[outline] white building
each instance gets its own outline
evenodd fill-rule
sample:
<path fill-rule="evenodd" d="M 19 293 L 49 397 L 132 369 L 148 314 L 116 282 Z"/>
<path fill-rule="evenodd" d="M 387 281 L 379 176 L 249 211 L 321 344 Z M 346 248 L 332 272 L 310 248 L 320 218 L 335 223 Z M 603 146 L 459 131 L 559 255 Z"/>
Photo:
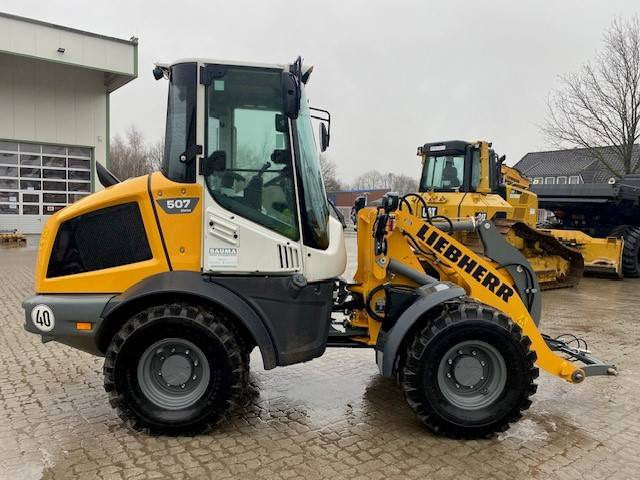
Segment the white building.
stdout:
<path fill-rule="evenodd" d="M 96 181 L 95 162 L 107 165 L 109 153 L 109 94 L 137 77 L 137 39 L 123 40 L 7 14 L 0 13 L 0 230 L 18 230 L 25 233 L 39 233 L 49 215 L 100 187 Z"/>

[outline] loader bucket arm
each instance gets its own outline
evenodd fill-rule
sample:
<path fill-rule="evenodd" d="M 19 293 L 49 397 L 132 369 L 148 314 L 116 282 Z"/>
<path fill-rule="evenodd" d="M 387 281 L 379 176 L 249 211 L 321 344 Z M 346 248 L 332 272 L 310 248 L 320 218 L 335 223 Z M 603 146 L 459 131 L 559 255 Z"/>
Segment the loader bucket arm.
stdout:
<path fill-rule="evenodd" d="M 505 269 L 476 253 L 436 226 L 411 214 L 405 210 L 395 211 L 396 226 L 388 235 L 389 252 L 394 252 L 393 259 L 406 263 L 411 251 L 417 250 L 431 262 L 439 264 L 439 268 L 445 268 L 451 277 L 456 278 L 456 283 L 464 288 L 468 296 L 502 311 L 521 327 L 522 331 L 531 340 L 531 348 L 537 355 L 537 365 L 552 374 L 573 383 L 580 383 L 587 374 L 583 368 L 554 352 L 545 338 L 539 331 L 522 299 L 514 287 L 514 282 Z M 386 259 L 380 263 L 388 263 L 390 259 Z M 598 374 L 590 369 L 589 374 Z M 562 352 L 560 348 L 553 349 Z M 400 247 L 404 243 L 406 248 Z"/>

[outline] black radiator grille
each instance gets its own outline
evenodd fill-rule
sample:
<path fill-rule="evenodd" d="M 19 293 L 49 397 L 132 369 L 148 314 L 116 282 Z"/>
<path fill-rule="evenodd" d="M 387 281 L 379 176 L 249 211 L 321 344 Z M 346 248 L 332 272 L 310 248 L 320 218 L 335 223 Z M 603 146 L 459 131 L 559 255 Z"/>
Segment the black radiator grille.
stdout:
<path fill-rule="evenodd" d="M 50 278 L 98 270 L 133 263 L 153 258 L 152 256 L 138 204 L 133 202 L 97 210 L 71 219 L 61 224 L 56 237 L 48 265 L 47 277 Z"/>

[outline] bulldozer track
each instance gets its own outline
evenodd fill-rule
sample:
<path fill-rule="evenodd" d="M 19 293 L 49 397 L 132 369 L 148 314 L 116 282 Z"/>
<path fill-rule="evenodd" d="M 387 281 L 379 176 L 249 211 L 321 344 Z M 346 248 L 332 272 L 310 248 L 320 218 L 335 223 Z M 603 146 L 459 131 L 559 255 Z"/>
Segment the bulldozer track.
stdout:
<path fill-rule="evenodd" d="M 497 220 L 496 223 L 501 233 L 505 234 L 511 228 L 517 236 L 529 242 L 537 242 L 540 249 L 545 252 L 551 255 L 557 255 L 569 262 L 569 271 L 567 276 L 562 280 L 558 280 L 554 282 L 545 282 L 540 284 L 541 290 L 549 290 L 574 287 L 579 283 L 584 271 L 584 261 L 582 256 L 579 251 L 564 245 L 552 235 L 536 230 L 521 222 L 517 222 L 501 220 Z"/>
<path fill-rule="evenodd" d="M 493 219 L 492 221 L 499 232 L 505 237 L 511 229 L 519 237 L 528 242 L 537 242 L 540 249 L 550 255 L 557 255 L 568 261 L 570 266 L 569 273 L 564 279 L 553 282 L 540 282 L 540 290 L 550 290 L 573 287 L 577 285 L 582 277 L 584 269 L 584 261 L 580 252 L 564 245 L 551 235 L 533 229 L 524 223 L 503 219 Z M 477 233 L 467 233 L 464 242 L 469 248 L 480 255 L 484 255 L 484 248 Z"/>

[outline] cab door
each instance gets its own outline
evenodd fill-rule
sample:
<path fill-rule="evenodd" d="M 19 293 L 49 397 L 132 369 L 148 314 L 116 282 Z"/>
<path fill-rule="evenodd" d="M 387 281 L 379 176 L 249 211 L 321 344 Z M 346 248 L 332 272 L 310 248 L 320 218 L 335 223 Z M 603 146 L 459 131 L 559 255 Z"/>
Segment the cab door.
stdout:
<path fill-rule="evenodd" d="M 204 188 L 204 210 L 203 272 L 258 273 L 276 273 L 288 274 L 302 271 L 304 261 L 301 254 L 301 233 L 296 198 L 296 189 L 291 141 L 291 122 L 283 111 L 282 70 L 225 65 L 204 65 L 201 70 L 203 105 L 203 157 L 201 161 L 200 178 Z"/>

